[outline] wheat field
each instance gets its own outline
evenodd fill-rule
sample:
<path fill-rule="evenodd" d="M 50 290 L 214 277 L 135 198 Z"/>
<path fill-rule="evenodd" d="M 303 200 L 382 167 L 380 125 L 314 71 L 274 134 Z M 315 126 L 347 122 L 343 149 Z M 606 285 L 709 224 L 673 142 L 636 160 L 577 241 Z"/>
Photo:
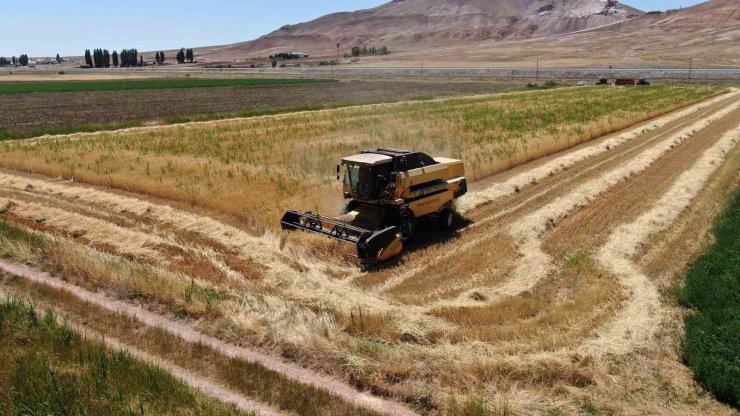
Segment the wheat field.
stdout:
<path fill-rule="evenodd" d="M 702 201 L 719 201 L 724 190 L 737 184 L 740 96 L 738 92 L 698 86 L 661 86 L 646 88 L 572 88 L 414 102 L 35 139 L 0 144 L 0 211 L 7 223 L 40 239 L 0 234 L 0 256 L 34 264 L 86 289 L 101 291 L 183 321 L 204 333 L 236 345 L 250 345 L 404 403 L 424 414 L 573 414 L 593 408 L 606 413 L 655 413 L 667 408 L 674 415 L 727 410 L 699 393 L 673 356 L 675 311 L 661 293 L 677 277 L 649 271 L 648 259 L 665 258 L 665 265 L 677 261 L 665 252 L 683 246 L 684 234 L 701 217 L 692 211 Z M 415 246 L 397 262 L 366 273 L 352 263 L 347 247 L 310 236 L 278 232 L 278 220 L 286 208 L 335 212 L 343 201 L 333 175 L 338 158 L 377 146 L 409 148 L 465 160 L 472 191 L 458 205 L 469 226 L 449 235 L 434 235 L 437 243 Z"/>

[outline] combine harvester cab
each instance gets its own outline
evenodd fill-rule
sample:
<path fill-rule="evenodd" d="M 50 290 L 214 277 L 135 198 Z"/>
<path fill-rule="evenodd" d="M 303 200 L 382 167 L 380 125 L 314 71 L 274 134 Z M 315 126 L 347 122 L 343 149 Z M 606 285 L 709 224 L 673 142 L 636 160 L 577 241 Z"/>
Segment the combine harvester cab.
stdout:
<path fill-rule="evenodd" d="M 330 217 L 310 212 L 287 211 L 281 220 L 281 227 L 286 230 L 301 230 L 318 234 L 356 246 L 358 259 L 364 267 L 393 258 L 402 252 L 404 242 L 411 240 L 417 232 L 418 219 L 435 216 L 441 228 L 452 228 L 454 217 L 453 201 L 466 193 L 467 189 L 463 162 L 455 159 L 433 158 L 421 152 L 386 148 L 377 148 L 342 159 L 342 164 L 337 167 L 337 180 L 342 181 L 344 197 L 348 200 L 340 216 Z"/>

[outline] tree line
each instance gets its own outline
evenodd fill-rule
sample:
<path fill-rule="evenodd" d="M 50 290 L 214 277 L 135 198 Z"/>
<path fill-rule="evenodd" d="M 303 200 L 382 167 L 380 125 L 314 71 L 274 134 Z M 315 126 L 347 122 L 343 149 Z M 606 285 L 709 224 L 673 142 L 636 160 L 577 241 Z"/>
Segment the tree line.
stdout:
<path fill-rule="evenodd" d="M 85 51 L 84 57 L 86 66 L 90 68 L 100 68 L 119 67 L 123 68 L 130 67 L 137 67 L 145 66 L 143 55 L 139 54 L 137 49 L 124 49 L 119 53 L 115 50 L 111 53 L 105 49 L 95 49 L 91 52 L 89 49 Z M 187 49 L 182 48 L 177 54 L 177 63 L 194 62 L 194 53 L 192 49 Z M 166 58 L 164 51 L 155 52 L 155 61 L 157 65 L 164 65 Z"/>
<path fill-rule="evenodd" d="M 176 56 L 176 59 L 179 65 L 180 64 L 187 62 L 191 63 L 194 62 L 194 53 L 192 49 L 187 49 L 181 48 L 178 52 Z"/>
<path fill-rule="evenodd" d="M 10 60 L 4 57 L 0 57 L 0 66 L 7 66 L 11 65 L 14 66 L 18 65 L 23 66 L 27 66 L 29 62 L 28 54 L 23 54 L 18 57 L 13 56 Z"/>
<path fill-rule="evenodd" d="M 391 53 L 385 45 L 379 48 L 373 46 L 369 48 L 366 46 L 356 46 L 351 49 L 351 54 L 345 54 L 345 57 L 358 57 L 363 56 L 384 55 L 388 55 Z"/>

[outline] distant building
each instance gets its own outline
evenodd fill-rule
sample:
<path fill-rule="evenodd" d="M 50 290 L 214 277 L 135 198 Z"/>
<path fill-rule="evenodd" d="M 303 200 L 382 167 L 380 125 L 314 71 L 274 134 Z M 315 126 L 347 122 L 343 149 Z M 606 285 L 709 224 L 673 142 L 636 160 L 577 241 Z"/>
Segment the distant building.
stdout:
<path fill-rule="evenodd" d="M 309 56 L 308 54 L 301 52 L 291 52 L 290 54 L 292 58 L 297 59 L 304 58 L 308 58 Z"/>

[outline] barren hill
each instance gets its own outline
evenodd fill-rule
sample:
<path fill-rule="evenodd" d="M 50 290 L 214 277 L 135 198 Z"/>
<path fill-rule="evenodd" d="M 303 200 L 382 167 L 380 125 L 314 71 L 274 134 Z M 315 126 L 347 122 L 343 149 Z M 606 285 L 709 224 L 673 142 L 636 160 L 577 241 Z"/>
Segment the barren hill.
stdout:
<path fill-rule="evenodd" d="M 221 55 L 227 52 L 238 52 L 254 56 L 266 56 L 277 51 L 299 50 L 315 54 L 336 54 L 338 43 L 342 52 L 356 45 L 387 45 L 395 50 L 406 50 L 490 40 L 525 39 L 573 32 L 611 24 L 642 15 L 641 11 L 612 0 L 522 0 L 514 2 L 507 0 L 394 0 L 373 9 L 330 14 L 309 22 L 284 26 L 278 30 L 252 41 L 211 49 L 206 55 Z"/>
<path fill-rule="evenodd" d="M 510 66 L 529 65 L 536 59 L 551 66 L 613 65 L 684 66 L 691 57 L 700 66 L 726 65 L 740 66 L 740 9 L 736 0 L 713 0 L 688 8 L 660 13 L 646 13 L 612 0 L 395 0 L 376 8 L 352 12 L 331 14 L 309 22 L 288 26 L 252 41 L 223 46 L 200 49 L 197 54 L 207 62 L 223 61 L 227 62 L 242 61 L 250 57 L 266 57 L 277 52 L 302 51 L 317 57 L 337 57 L 356 45 L 387 46 L 393 53 L 388 56 L 364 57 L 355 65 L 378 66 L 417 66 L 422 59 L 430 65 L 445 66 Z"/>
<path fill-rule="evenodd" d="M 740 66 L 740 11 L 737 0 L 712 0 L 692 7 L 660 13 L 646 14 L 607 26 L 569 34 L 510 41 L 485 41 L 458 46 L 425 50 L 419 49 L 386 57 L 370 57 L 362 59 L 361 65 L 392 65 L 397 66 L 418 65 L 419 60 L 424 60 L 429 65 L 447 66 L 451 65 L 470 66 L 530 66 L 536 58 L 547 66 L 576 66 L 605 65 L 686 67 L 692 57 L 695 66 Z"/>

